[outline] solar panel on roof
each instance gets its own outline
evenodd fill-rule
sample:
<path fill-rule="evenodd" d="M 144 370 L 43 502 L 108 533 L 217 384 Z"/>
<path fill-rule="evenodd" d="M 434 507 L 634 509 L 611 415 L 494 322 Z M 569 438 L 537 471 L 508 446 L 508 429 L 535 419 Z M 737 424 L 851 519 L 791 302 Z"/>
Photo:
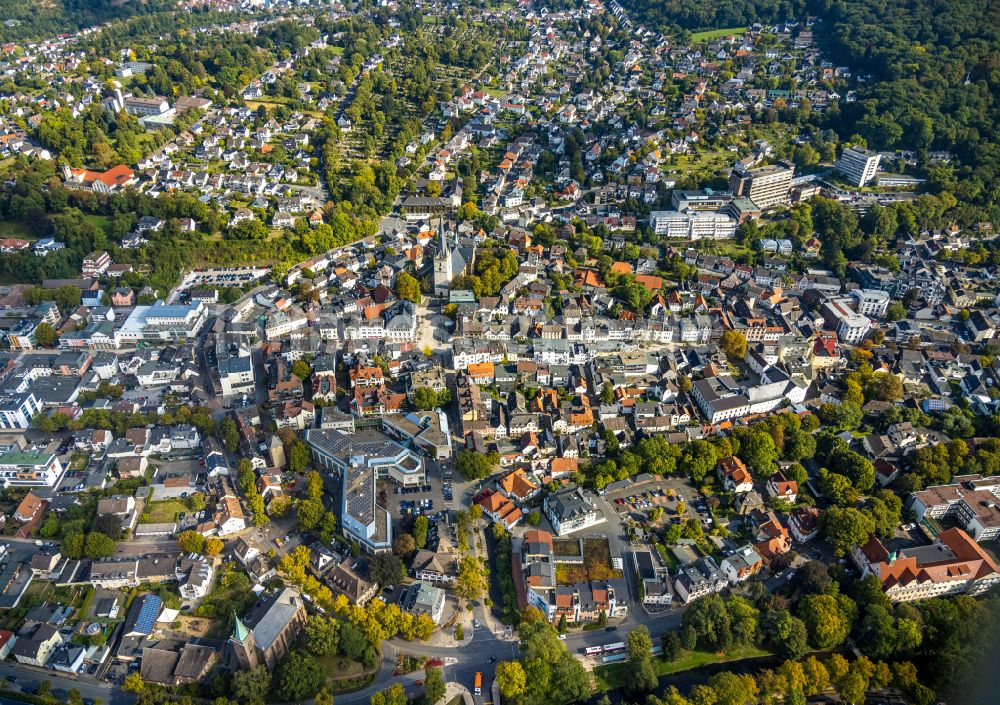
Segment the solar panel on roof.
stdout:
<path fill-rule="evenodd" d="M 135 630 L 142 633 L 151 634 L 162 605 L 162 601 L 157 595 L 145 595 L 143 600 L 137 620 Z"/>

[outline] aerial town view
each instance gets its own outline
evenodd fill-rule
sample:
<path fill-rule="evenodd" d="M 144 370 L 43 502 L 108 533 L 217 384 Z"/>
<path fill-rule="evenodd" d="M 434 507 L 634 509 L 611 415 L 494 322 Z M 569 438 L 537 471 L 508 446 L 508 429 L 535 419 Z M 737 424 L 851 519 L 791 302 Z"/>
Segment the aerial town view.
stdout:
<path fill-rule="evenodd" d="M 1000 2 L 964 0 L 0 0 L 0 705 L 998 705 L 1000 685 Z"/>

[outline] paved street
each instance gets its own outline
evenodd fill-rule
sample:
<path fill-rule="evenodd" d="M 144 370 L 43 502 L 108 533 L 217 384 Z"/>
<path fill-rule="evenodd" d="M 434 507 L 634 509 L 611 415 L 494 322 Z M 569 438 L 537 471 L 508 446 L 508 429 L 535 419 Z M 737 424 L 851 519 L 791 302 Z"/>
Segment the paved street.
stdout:
<path fill-rule="evenodd" d="M 394 682 L 401 682 L 412 695 L 422 691 L 414 682 L 422 677 L 421 673 L 391 678 L 391 664 L 397 651 L 416 654 L 438 659 L 455 658 L 455 663 L 445 665 L 442 670 L 446 681 L 454 681 L 471 688 L 475 673 L 480 670 L 483 674 L 485 692 L 493 678 L 497 662 L 517 658 L 518 642 L 498 639 L 486 628 L 484 619 L 480 618 L 480 623 L 470 643 L 451 647 L 433 646 L 396 640 L 385 643 L 383 650 L 384 658 L 383 670 L 373 686 L 354 693 L 338 695 L 336 701 L 338 705 L 367 705 L 373 692 L 389 687 Z M 651 617 L 640 609 L 639 613 L 632 611 L 627 619 L 620 624 L 615 632 L 600 630 L 569 633 L 564 643 L 571 653 L 580 654 L 588 647 L 625 640 L 628 630 L 643 623 L 651 630 L 655 644 L 662 633 L 678 626 L 683 613 L 681 609 Z M 481 705 L 487 701 L 487 695 L 475 696 L 475 702 Z M 388 679 L 382 680 L 387 670 L 388 663 Z M 491 656 L 497 661 L 489 664 Z"/>
<path fill-rule="evenodd" d="M 10 661 L 1 661 L 0 666 L 0 677 L 17 676 L 16 683 L 4 682 L 6 688 L 35 692 L 42 682 L 49 681 L 53 689 L 53 693 L 59 697 L 61 701 L 65 701 L 68 690 L 74 688 L 80 692 L 81 697 L 93 700 L 99 699 L 106 705 L 129 705 L 136 701 L 133 695 L 122 692 L 117 686 L 82 678 L 74 678 L 59 676 L 55 672 L 39 669 Z"/>

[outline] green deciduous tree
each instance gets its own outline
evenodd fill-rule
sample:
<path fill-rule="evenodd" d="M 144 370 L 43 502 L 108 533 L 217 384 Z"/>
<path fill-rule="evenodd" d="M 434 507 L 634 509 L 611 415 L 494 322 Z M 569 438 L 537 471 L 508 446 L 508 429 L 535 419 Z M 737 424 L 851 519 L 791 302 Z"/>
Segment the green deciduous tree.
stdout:
<path fill-rule="evenodd" d="M 34 333 L 36 344 L 41 347 L 51 347 L 57 344 L 59 337 L 57 332 L 50 323 L 43 321 L 36 326 Z"/>
<path fill-rule="evenodd" d="M 431 666 L 425 668 L 424 689 L 424 700 L 429 705 L 433 705 L 445 696 L 446 688 L 442 672 L 440 668 Z"/>
<path fill-rule="evenodd" d="M 457 596 L 470 600 L 479 599 L 485 592 L 487 586 L 484 569 L 479 559 L 472 556 L 463 556 L 459 563 L 457 575 L 453 590 Z"/>
<path fill-rule="evenodd" d="M 406 271 L 399 273 L 396 278 L 395 287 L 395 294 L 401 299 L 415 303 L 419 303 L 421 299 L 420 285 L 418 280 Z"/>
<path fill-rule="evenodd" d="M 300 526 L 307 531 L 317 527 L 324 513 L 324 506 L 320 499 L 306 499 L 300 500 L 296 508 L 296 512 L 298 517 Z"/>
<path fill-rule="evenodd" d="M 713 471 L 718 461 L 718 454 L 714 446 L 707 441 L 698 439 L 686 443 L 683 448 L 680 465 L 682 469 L 688 472 L 696 483 L 700 483 L 709 473 Z"/>
<path fill-rule="evenodd" d="M 805 624 L 809 635 L 810 644 L 817 649 L 833 648 L 842 644 L 851 628 L 852 616 L 843 609 L 843 600 L 850 600 L 845 596 L 835 597 L 831 595 L 808 595 L 800 601 L 798 607 L 799 615 Z"/>
<path fill-rule="evenodd" d="M 526 676 L 524 668 L 520 662 L 516 661 L 503 661 L 498 664 L 496 672 L 496 677 L 501 696 L 510 701 L 516 700 L 524 694 L 526 689 Z"/>
<path fill-rule="evenodd" d="M 721 350 L 732 360 L 743 359 L 747 351 L 747 341 L 745 336 L 738 331 L 732 330 L 727 330 L 721 335 L 718 345 Z"/>
<path fill-rule="evenodd" d="M 296 650 L 289 653 L 278 666 L 277 671 L 278 695 L 287 701 L 302 701 L 313 697 L 320 688 L 325 680 L 325 674 L 321 665 L 311 656 L 303 651 Z"/>
<path fill-rule="evenodd" d="M 330 655 L 336 653 L 339 647 L 340 631 L 340 622 L 318 614 L 309 616 L 305 624 L 306 644 L 307 648 L 313 653 L 320 656 Z"/>
<path fill-rule="evenodd" d="M 413 533 L 415 548 L 420 549 L 424 548 L 426 546 L 429 527 L 429 522 L 426 516 L 420 515 L 414 520 Z"/>
<path fill-rule="evenodd" d="M 271 683 L 271 673 L 267 666 L 261 665 L 250 669 L 233 673 L 231 687 L 232 694 L 237 701 L 251 705 L 264 705 Z"/>
<path fill-rule="evenodd" d="M 460 450 L 456 460 L 456 467 L 465 479 L 470 480 L 474 480 L 483 479 L 492 473 L 495 463 L 491 456 L 468 450 Z"/>
<path fill-rule="evenodd" d="M 875 522 L 869 514 L 852 507 L 844 507 L 832 506 L 822 515 L 822 524 L 825 536 L 833 546 L 836 555 L 841 556 L 846 555 L 854 545 L 863 545 L 875 534 Z"/>
<path fill-rule="evenodd" d="M 235 422 L 231 417 L 227 415 L 222 420 L 219 425 L 219 434 L 226 448 L 231 452 L 235 452 L 238 447 L 240 438 L 238 429 Z"/>

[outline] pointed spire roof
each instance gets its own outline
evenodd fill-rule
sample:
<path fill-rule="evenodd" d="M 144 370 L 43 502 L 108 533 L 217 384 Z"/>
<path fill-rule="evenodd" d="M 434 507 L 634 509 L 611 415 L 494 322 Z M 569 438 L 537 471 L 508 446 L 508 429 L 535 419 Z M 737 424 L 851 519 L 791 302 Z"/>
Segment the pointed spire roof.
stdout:
<path fill-rule="evenodd" d="M 247 642 L 247 640 L 251 637 L 251 633 L 234 611 L 234 616 L 235 622 L 232 640 L 242 644 Z"/>
<path fill-rule="evenodd" d="M 443 217 L 439 217 L 439 244 L 441 253 L 446 256 L 449 252 L 449 247 L 443 223 Z"/>

